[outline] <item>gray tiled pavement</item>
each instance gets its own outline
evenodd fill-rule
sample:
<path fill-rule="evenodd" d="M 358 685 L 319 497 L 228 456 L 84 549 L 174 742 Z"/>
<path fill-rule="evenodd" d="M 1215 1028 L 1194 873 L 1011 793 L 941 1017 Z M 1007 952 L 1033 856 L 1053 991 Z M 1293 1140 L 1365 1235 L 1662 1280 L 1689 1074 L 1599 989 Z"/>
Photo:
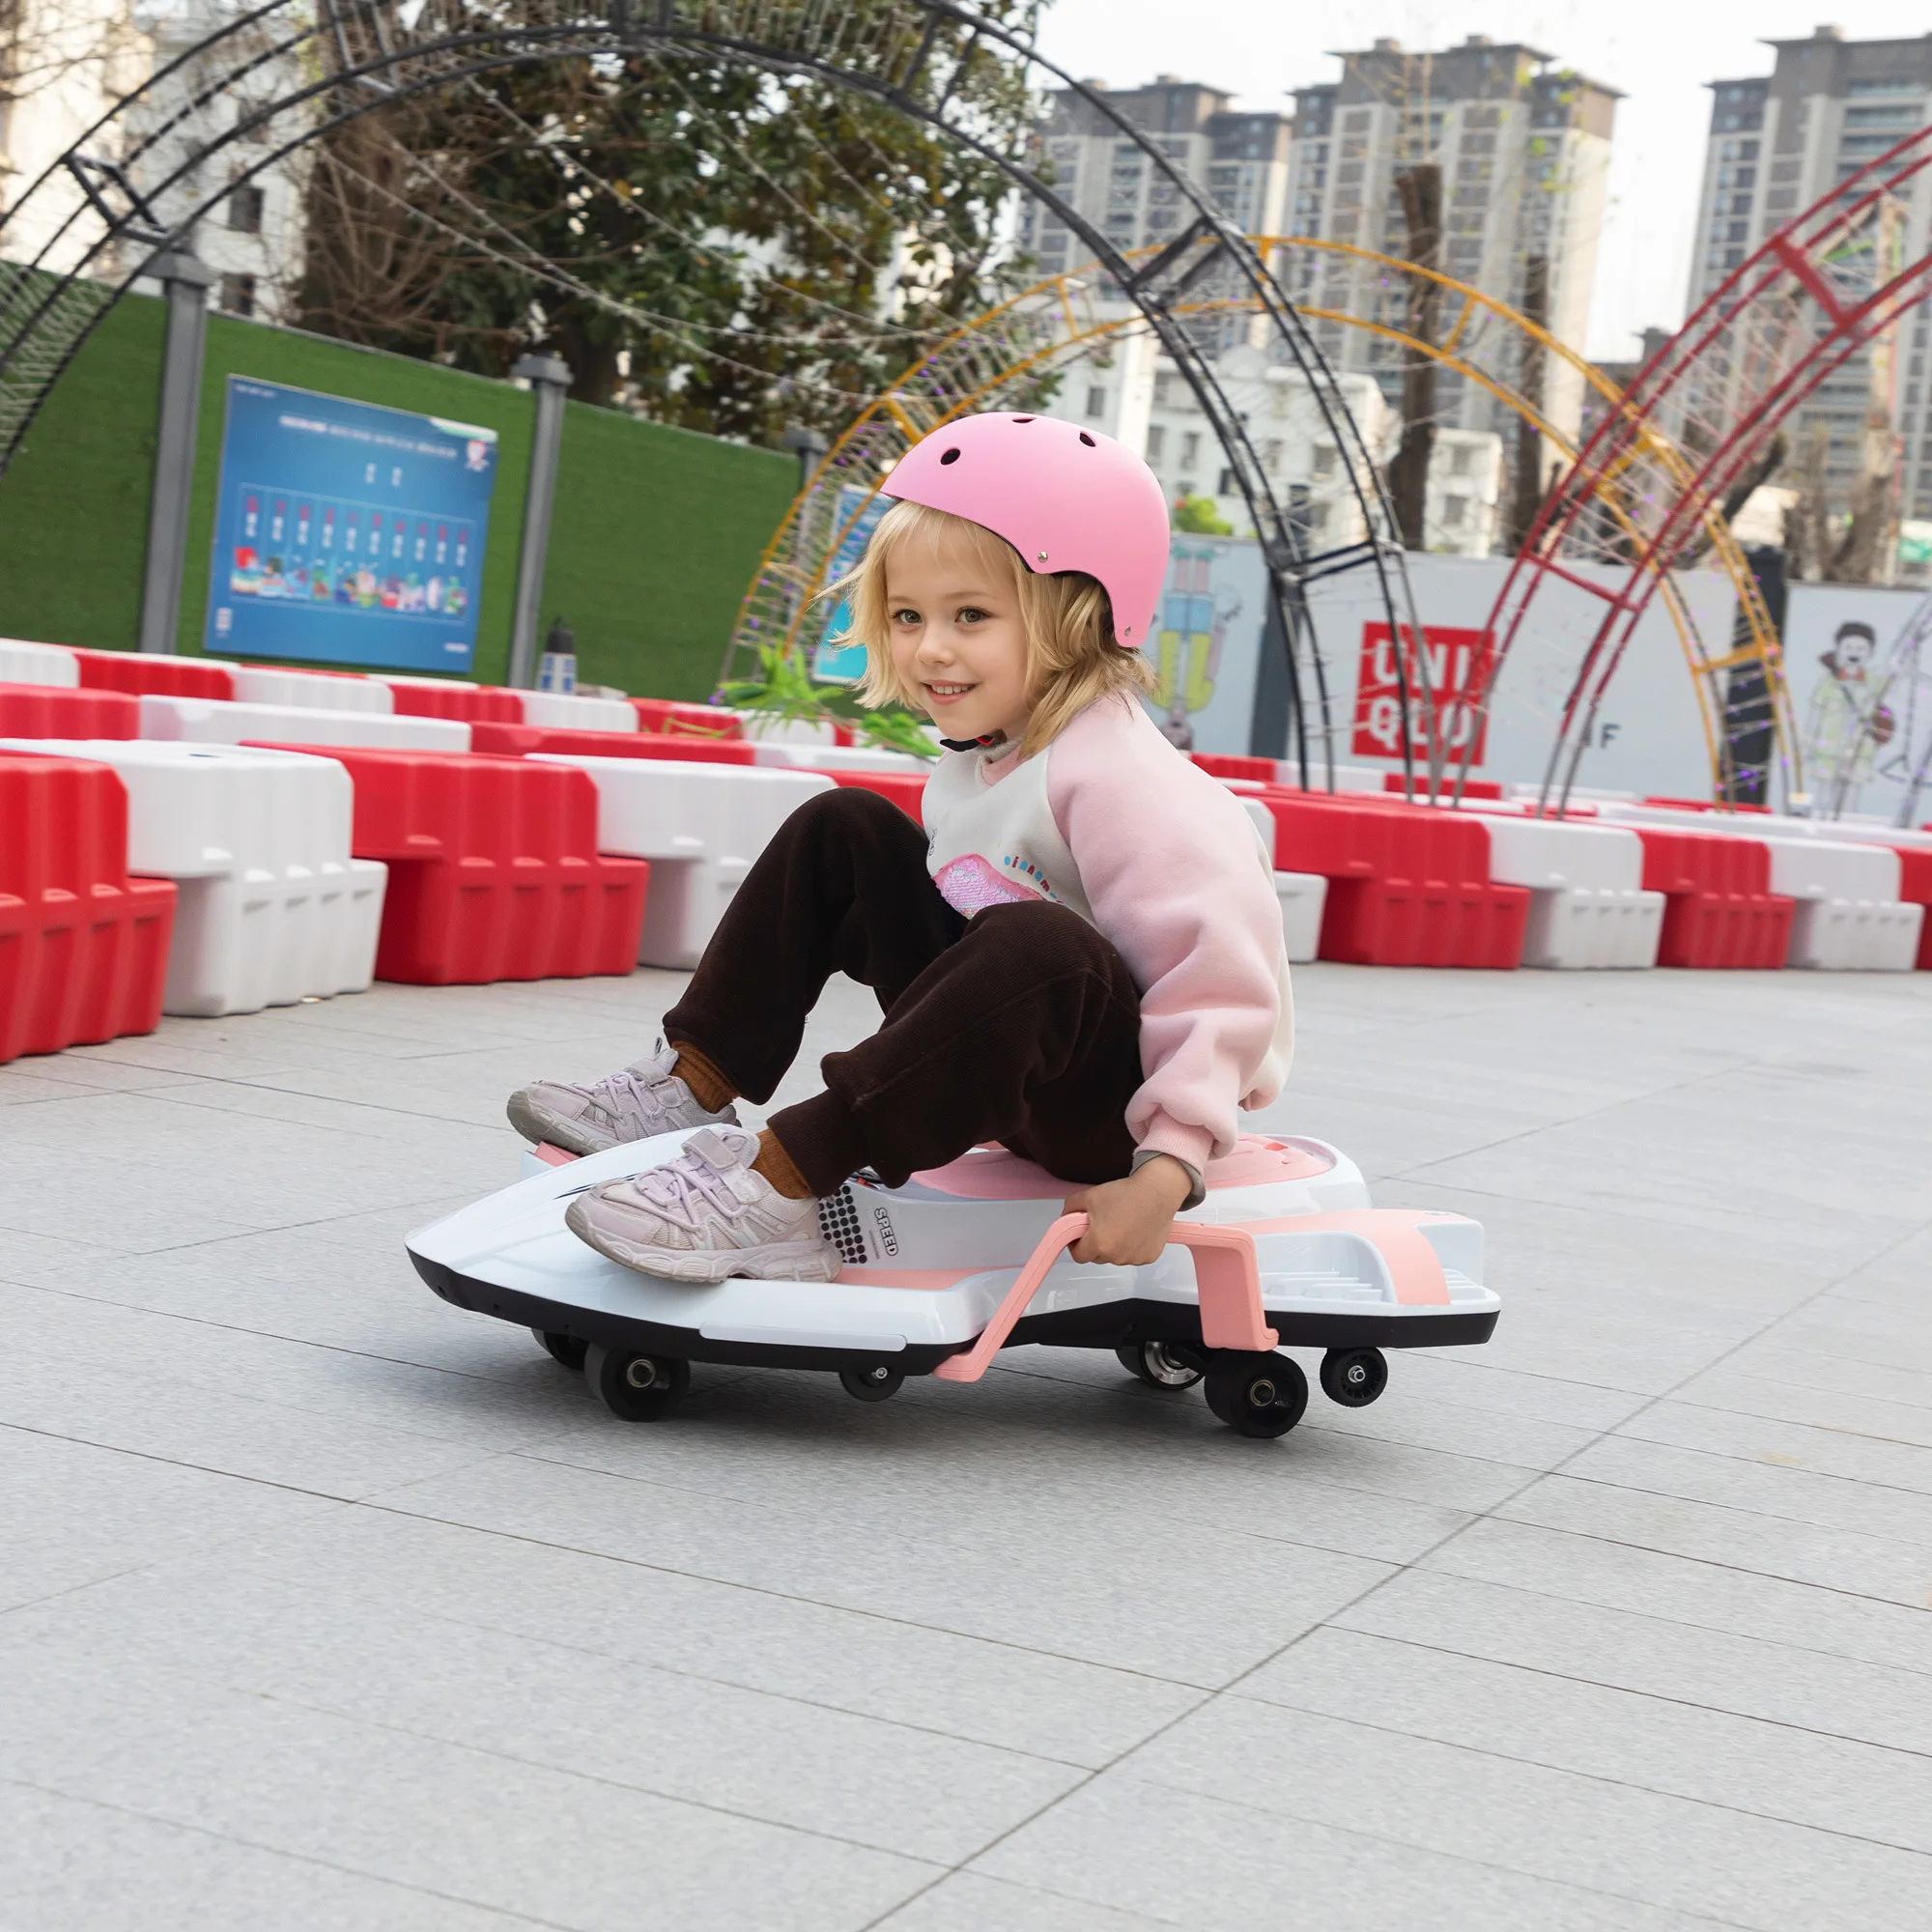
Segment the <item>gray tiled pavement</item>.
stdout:
<path fill-rule="evenodd" d="M 1484 1218 L 1506 1316 L 1489 1348 L 1398 1358 L 1385 1400 L 1355 1413 L 1322 1404 L 1283 1442 L 1248 1443 L 1088 1354 L 1014 1352 L 977 1389 L 916 1382 L 883 1407 L 853 1404 L 826 1378 L 702 1370 L 680 1415 L 652 1428 L 617 1425 L 519 1331 L 440 1305 L 408 1271 L 399 1236 L 514 1175 L 502 1094 L 528 1075 L 599 1073 L 647 1045 L 677 977 L 371 994 L 230 1021 L 167 1021 L 156 1035 L 0 1069 L 0 1923 L 8 1932 L 761 1927 L 1122 1932 L 1139 1925 L 1920 1931 L 1932 1906 L 1932 977 L 1454 975 L 1303 970 L 1301 1062 L 1271 1124 L 1337 1139 L 1395 1204 L 1449 1206 Z M 864 995 L 839 984 L 815 1026 L 809 1066 L 867 1024 Z"/>

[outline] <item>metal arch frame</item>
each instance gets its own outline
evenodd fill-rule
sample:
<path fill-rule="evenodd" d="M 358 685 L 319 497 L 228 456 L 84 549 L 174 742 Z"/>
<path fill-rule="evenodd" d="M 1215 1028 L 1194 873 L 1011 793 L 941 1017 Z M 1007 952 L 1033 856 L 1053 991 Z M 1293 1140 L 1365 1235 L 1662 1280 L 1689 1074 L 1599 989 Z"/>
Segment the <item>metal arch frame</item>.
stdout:
<path fill-rule="evenodd" d="M 512 24 L 409 39 L 382 0 L 268 0 L 190 47 L 110 108 L 17 199 L 4 219 L 14 220 L 65 178 L 82 192 L 29 264 L 7 264 L 14 285 L 0 309 L 0 402 L 10 378 L 28 391 L 0 453 L 2 474 L 50 388 L 103 316 L 142 273 L 236 187 L 313 140 L 375 108 L 476 74 L 548 59 L 704 51 L 775 73 L 804 73 L 877 100 L 930 128 L 997 169 L 1075 233 L 1137 307 L 1187 382 L 1221 446 L 1264 549 L 1272 599 L 1284 632 L 1301 781 L 1308 782 L 1307 711 L 1299 691 L 1298 643 L 1307 631 L 1302 586 L 1316 576 L 1359 565 L 1373 569 L 1394 638 L 1421 636 L 1388 497 L 1325 356 L 1261 258 L 1168 155 L 1103 99 L 1040 55 L 1028 38 L 954 0 L 801 0 L 778 8 L 762 0 L 607 0 L 607 11 L 553 24 Z M 1194 213 L 1191 224 L 1137 267 L 1038 176 L 946 110 L 973 51 L 989 42 L 1065 88 L 1148 159 Z M 1175 316 L 1187 292 L 1212 273 L 1241 282 L 1304 377 L 1345 463 L 1367 539 L 1341 552 L 1310 555 L 1209 365 Z M 199 146 L 160 181 L 136 185 L 131 172 L 141 157 L 241 78 L 290 55 L 305 55 L 308 77 Z M 85 153 L 187 64 L 265 29 L 271 43 L 217 73 L 179 110 L 108 163 Z M 303 107 L 322 111 L 293 138 L 271 146 L 169 225 L 153 207 L 194 169 L 279 117 Z M 62 313 L 88 270 L 125 241 L 139 244 L 139 260 L 81 317 Z M 43 268 L 90 210 L 101 230 L 63 271 Z M 1421 712 L 1433 779 L 1442 765 L 1430 705 Z M 952 67 L 941 88 L 928 66 L 950 29 Z M 1402 651 L 1394 654 L 1406 724 L 1413 714 Z M 1412 788 L 1411 730 L 1404 729 L 1405 777 Z M 351 46 L 351 28 L 368 37 L 367 50 Z M 36 270 L 49 281 L 35 300 Z M 1426 652 L 1412 655 L 1426 680 Z"/>
<path fill-rule="evenodd" d="M 1097 265 L 1082 265 L 1046 277 L 964 325 L 900 374 L 835 440 L 772 534 L 747 587 L 722 675 L 746 668 L 735 661 L 771 643 L 775 628 L 781 654 L 792 652 L 810 603 L 825 586 L 828 566 L 877 493 L 876 483 L 843 523 L 830 524 L 818 514 L 823 496 L 836 497 L 852 479 L 836 472 L 854 467 L 881 468 L 881 459 L 1081 348 L 1130 332 L 1141 324 L 1137 312 L 1088 323 L 1077 313 Z M 1574 461 L 1579 448 L 1524 397 L 1458 353 L 1478 315 L 1526 336 L 1573 369 L 1610 411 L 1627 409 L 1623 393 L 1587 360 L 1509 304 L 1445 273 L 1351 243 L 1299 236 L 1251 236 L 1250 244 L 1264 260 L 1291 249 L 1343 256 L 1434 282 L 1462 300 L 1441 343 L 1426 343 L 1392 325 L 1345 310 L 1303 305 L 1303 316 L 1362 330 L 1422 354 L 1479 385 Z M 1724 775 L 1707 679 L 1734 664 L 1756 662 L 1782 700 L 1777 639 L 1754 581 L 1721 517 L 1714 512 L 1706 519 L 1706 533 L 1740 600 L 1750 642 L 1715 660 L 1706 649 L 1690 611 L 1666 572 L 1657 580 L 1696 696 L 1716 788 Z M 1056 316 L 1065 331 L 1015 354 L 1006 347 L 1002 330 L 1011 319 L 1036 325 Z M 921 392 L 949 355 L 957 353 L 969 378 L 949 399 Z M 1612 497 L 1603 506 L 1624 540 L 1634 546 L 1642 534 L 1624 504 Z M 1185 303 L 1176 312 L 1190 316 L 1243 311 L 1240 297 Z M 1672 469 L 1688 477 L 1691 467 L 1679 451 L 1669 450 Z M 992 375 L 971 366 L 987 354 L 998 360 Z"/>
<path fill-rule="evenodd" d="M 1779 426 L 1821 384 L 1911 308 L 1932 297 L 1932 254 L 1911 263 L 1860 299 L 1846 301 L 1830 282 L 1830 253 L 1853 238 L 1886 199 L 1932 164 L 1932 127 L 1907 136 L 1776 231 L 1722 283 L 1637 375 L 1626 395 L 1627 410 L 1600 424 L 1569 471 L 1548 493 L 1490 614 L 1500 642 L 1493 663 L 1498 669 L 1540 590 L 1552 577 L 1597 595 L 1607 604 L 1572 683 L 1538 808 L 1562 816 L 1598 712 L 1659 578 L 1676 562 Z M 1612 500 L 1623 478 L 1663 443 L 1657 420 L 1692 382 L 1716 375 L 1757 385 L 1745 407 L 1734 412 L 1724 436 L 1660 507 L 1622 591 L 1610 591 L 1563 567 L 1559 552 L 1592 504 Z M 1726 331 L 1749 322 L 1755 307 L 1767 311 L 1770 345 L 1751 350 L 1752 371 L 1724 371 L 1718 349 Z M 1790 803 L 1805 803 L 1799 749 L 1786 707 L 1774 717 L 1782 746 Z M 1821 324 L 1792 346 L 1808 306 Z"/>

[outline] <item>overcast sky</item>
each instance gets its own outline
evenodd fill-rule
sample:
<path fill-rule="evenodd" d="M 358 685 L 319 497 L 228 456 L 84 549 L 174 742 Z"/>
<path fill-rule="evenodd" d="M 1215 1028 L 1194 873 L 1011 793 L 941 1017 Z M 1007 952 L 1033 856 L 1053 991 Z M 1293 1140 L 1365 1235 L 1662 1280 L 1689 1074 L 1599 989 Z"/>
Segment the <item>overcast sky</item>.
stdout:
<path fill-rule="evenodd" d="M 1821 19 L 1834 19 L 1852 39 L 1918 37 L 1932 27 L 1932 10 L 1917 0 L 1362 0 L 1331 7 L 1288 6 L 1281 0 L 1051 0 L 1041 34 L 1042 52 L 1077 75 L 1127 87 L 1167 71 L 1229 90 L 1239 107 L 1292 109 L 1288 89 L 1340 77 L 1331 50 L 1363 48 L 1384 34 L 1414 49 L 1449 47 L 1479 32 L 1497 42 L 1523 42 L 1620 92 L 1606 218 L 1599 252 L 1588 354 L 1602 359 L 1634 354 L 1634 332 L 1649 323 L 1673 327 L 1682 320 L 1709 107 L 1707 81 L 1769 73 L 1775 57 L 1763 40 L 1806 38 Z"/>

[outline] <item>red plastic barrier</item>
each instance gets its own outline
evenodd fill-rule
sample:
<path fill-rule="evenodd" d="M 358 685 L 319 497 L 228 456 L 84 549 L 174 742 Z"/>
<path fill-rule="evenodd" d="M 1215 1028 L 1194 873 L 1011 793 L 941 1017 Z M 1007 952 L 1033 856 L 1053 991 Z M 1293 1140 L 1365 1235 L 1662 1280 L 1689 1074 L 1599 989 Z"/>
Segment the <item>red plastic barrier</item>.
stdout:
<path fill-rule="evenodd" d="M 641 732 L 716 739 L 736 740 L 743 736 L 742 722 L 735 713 L 720 707 L 682 701 L 632 696 L 629 700 L 639 715 Z"/>
<path fill-rule="evenodd" d="M 1479 816 L 1420 807 L 1376 795 L 1307 793 L 1273 786 L 1260 795 L 1277 822 L 1276 866 L 1285 870 L 1322 873 L 1329 881 L 1319 950 L 1321 958 L 1365 964 L 1509 969 L 1519 966 L 1530 901 L 1525 888 L 1490 882 L 1488 830 Z"/>
<path fill-rule="evenodd" d="M 82 688 L 111 690 L 137 695 L 147 694 L 192 696 L 232 701 L 236 696 L 232 674 L 220 665 L 188 662 L 176 658 L 127 651 L 104 651 L 75 648 Z"/>
<path fill-rule="evenodd" d="M 1770 852 L 1762 840 L 1633 825 L 1643 846 L 1642 888 L 1667 895 L 1657 964 L 1681 968 L 1776 969 L 1783 966 L 1789 946 L 1794 901 L 1769 892 Z"/>
<path fill-rule="evenodd" d="M 0 684 L 0 737 L 136 739 L 139 735 L 139 699 L 122 692 L 35 685 Z"/>
<path fill-rule="evenodd" d="M 1275 761 L 1269 758 L 1235 754 L 1196 753 L 1189 754 L 1193 763 L 1212 777 L 1274 783 L 1277 777 Z"/>
<path fill-rule="evenodd" d="M 70 758 L 13 754 L 0 759 L 0 1061 L 154 1030 L 158 1023 L 176 899 L 174 882 L 127 875 L 127 792 L 118 775 L 106 766 Z"/>
<path fill-rule="evenodd" d="M 1771 812 L 1771 806 L 1756 804 L 1722 804 L 1710 799 L 1693 799 L 1666 796 L 1645 796 L 1641 802 L 1647 806 L 1702 813 L 1726 813 L 1730 812 L 1767 814 Z"/>
<path fill-rule="evenodd" d="M 926 778 L 919 774 L 848 771 L 825 773 L 839 785 L 874 791 L 898 806 L 917 824 L 923 825 L 922 804 Z"/>
<path fill-rule="evenodd" d="M 1502 781 L 1469 779 L 1461 784 L 1461 795 L 1465 799 L 1500 800 L 1503 796 Z M 1384 775 L 1383 792 L 1406 796 L 1404 776 L 1401 772 L 1389 772 Z M 1415 797 L 1426 802 L 1431 796 L 1426 769 L 1418 769 L 1415 775 Z M 1445 800 L 1452 800 L 1457 794 L 1457 782 L 1453 774 L 1444 774 L 1441 795 Z"/>
<path fill-rule="evenodd" d="M 752 765 L 754 761 L 753 747 L 746 743 L 694 739 L 651 733 L 631 733 L 536 727 L 484 723 L 471 725 L 471 752 L 521 755 L 535 752 Z"/>
<path fill-rule="evenodd" d="M 517 692 L 489 687 L 475 688 L 450 685 L 390 683 L 396 715 L 442 718 L 474 724 L 487 723 L 520 725 L 524 712 Z"/>
<path fill-rule="evenodd" d="M 315 751 L 348 769 L 355 790 L 351 850 L 358 857 L 382 859 L 390 868 L 376 964 L 377 978 L 424 985 L 631 973 L 637 961 L 649 868 L 646 863 L 597 852 L 597 791 L 583 771 L 507 756 L 286 745 L 275 749 Z"/>

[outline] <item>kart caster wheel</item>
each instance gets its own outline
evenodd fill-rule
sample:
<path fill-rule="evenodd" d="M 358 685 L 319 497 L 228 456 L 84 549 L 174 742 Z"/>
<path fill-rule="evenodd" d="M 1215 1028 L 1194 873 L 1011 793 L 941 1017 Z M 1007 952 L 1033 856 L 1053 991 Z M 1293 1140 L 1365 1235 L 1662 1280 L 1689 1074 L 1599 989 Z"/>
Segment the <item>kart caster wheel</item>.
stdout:
<path fill-rule="evenodd" d="M 1323 1393 L 1333 1402 L 1347 1407 L 1362 1407 L 1374 1403 L 1386 1388 L 1388 1378 L 1387 1362 L 1381 1351 L 1376 1348 L 1333 1349 L 1325 1352 L 1319 1375 Z"/>
<path fill-rule="evenodd" d="M 856 1369 L 850 1368 L 838 1371 L 838 1378 L 848 1394 L 863 1402 L 875 1403 L 886 1401 L 895 1394 L 903 1384 L 904 1375 L 882 1362 Z"/>
<path fill-rule="evenodd" d="M 1122 1367 L 1146 1385 L 1167 1391 L 1181 1391 L 1192 1387 L 1202 1380 L 1204 1372 L 1196 1361 L 1186 1358 L 1174 1345 L 1156 1341 L 1122 1343 L 1114 1350 Z"/>
<path fill-rule="evenodd" d="M 1298 1365 L 1291 1357 L 1271 1352 L 1216 1351 L 1207 1371 L 1205 1396 L 1212 1412 L 1236 1433 L 1249 1437 L 1271 1438 L 1284 1435 L 1300 1421 L 1308 1400 L 1307 1380 Z"/>
<path fill-rule="evenodd" d="M 537 1342 L 554 1360 L 570 1370 L 582 1370 L 588 1346 L 583 1340 L 561 1333 L 533 1327 L 531 1331 Z"/>
<path fill-rule="evenodd" d="M 592 1343 L 585 1350 L 584 1373 L 589 1385 L 614 1416 L 627 1421 L 654 1420 L 669 1412 L 684 1395 L 690 1382 L 689 1364 L 682 1360 L 639 1354 Z"/>

